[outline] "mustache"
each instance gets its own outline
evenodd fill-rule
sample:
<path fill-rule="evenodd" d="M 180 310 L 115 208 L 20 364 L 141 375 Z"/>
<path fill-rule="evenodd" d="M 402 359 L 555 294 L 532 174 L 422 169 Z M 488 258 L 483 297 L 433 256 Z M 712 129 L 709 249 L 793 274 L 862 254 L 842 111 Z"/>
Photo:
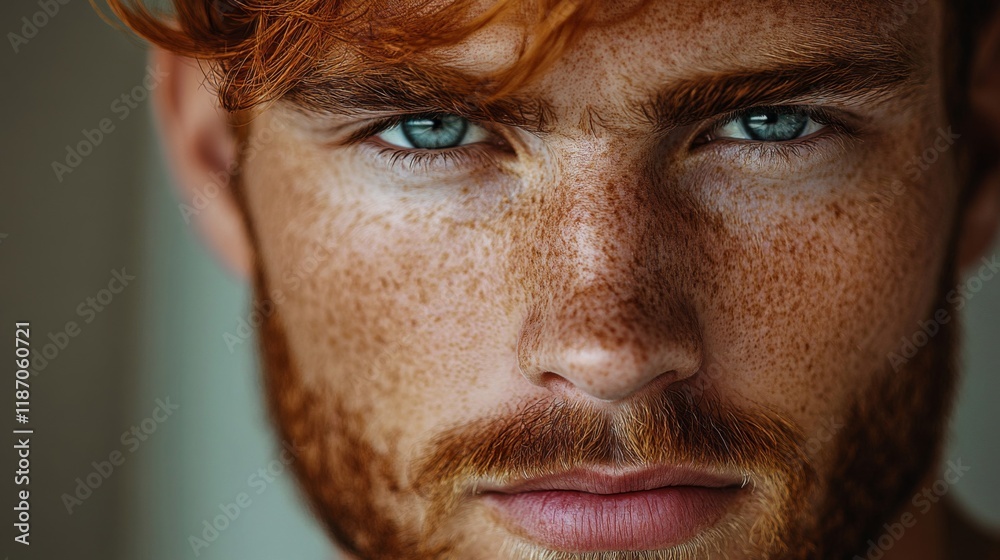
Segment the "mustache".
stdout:
<path fill-rule="evenodd" d="M 712 393 L 678 389 L 659 392 L 609 410 L 580 403 L 553 399 L 533 402 L 510 414 L 489 417 L 448 429 L 435 438 L 426 454 L 414 462 L 411 479 L 418 493 L 443 500 L 469 490 L 478 479 L 503 483 L 518 478 L 534 478 L 589 466 L 635 467 L 668 464 L 743 473 L 756 483 L 760 480 L 777 481 L 784 492 L 799 493 L 816 478 L 813 467 L 803 444 L 804 436 L 794 423 L 769 409 L 743 410 L 713 397 Z"/>

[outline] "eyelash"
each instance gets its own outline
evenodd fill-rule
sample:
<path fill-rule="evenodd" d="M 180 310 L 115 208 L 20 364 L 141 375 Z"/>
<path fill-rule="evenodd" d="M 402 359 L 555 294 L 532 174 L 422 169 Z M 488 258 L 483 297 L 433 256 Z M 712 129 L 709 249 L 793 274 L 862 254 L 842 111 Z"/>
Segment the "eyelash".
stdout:
<path fill-rule="evenodd" d="M 443 167 L 466 165 L 486 166 L 498 163 L 493 150 L 495 146 L 480 144 L 473 144 L 467 146 L 435 150 L 419 150 L 399 148 L 384 146 L 372 146 L 375 156 L 389 166 L 403 165 L 407 171 L 416 172 L 427 172 Z"/>
<path fill-rule="evenodd" d="M 511 148 L 501 141 L 489 143 L 479 143 L 458 147 L 434 150 L 409 149 L 389 146 L 374 140 L 375 136 L 409 119 L 432 115 L 418 114 L 397 115 L 373 122 L 350 136 L 345 143 L 358 144 L 371 151 L 372 155 L 389 166 L 403 166 L 406 171 L 416 173 L 432 171 L 438 168 L 463 165 L 473 165 L 482 167 L 498 164 L 497 150 L 512 152 Z M 494 130 L 489 131 L 498 137 Z M 474 123 L 480 126 L 486 126 L 480 123 Z"/>
<path fill-rule="evenodd" d="M 747 156 L 755 159 L 787 162 L 796 157 L 803 157 L 818 149 L 823 142 L 831 138 L 842 140 L 846 137 L 856 137 L 859 132 L 858 128 L 849 124 L 834 112 L 822 107 L 783 105 L 779 106 L 757 106 L 731 112 L 715 118 L 703 128 L 692 145 L 693 150 L 714 142 L 722 142 L 732 145 L 739 145 Z M 373 155 L 389 166 L 403 166 L 407 172 L 421 173 L 452 166 L 470 165 L 485 166 L 497 164 L 496 150 L 500 148 L 508 152 L 514 151 L 505 142 L 471 144 L 466 146 L 435 150 L 406 149 L 376 143 L 373 138 L 394 126 L 401 124 L 404 120 L 424 116 L 420 114 L 402 114 L 375 121 L 350 136 L 346 143 L 364 145 L 373 151 Z M 825 128 L 806 137 L 787 141 L 771 142 L 726 138 L 712 138 L 711 133 L 725 124 L 753 113 L 766 110 L 799 111 Z"/>
<path fill-rule="evenodd" d="M 715 142 L 740 149 L 743 157 L 756 160 L 764 164 L 788 164 L 795 158 L 806 157 L 833 142 L 835 148 L 843 148 L 848 140 L 858 138 L 863 129 L 847 115 L 822 107 L 799 105 L 780 105 L 778 106 L 757 106 L 731 112 L 716 118 L 707 126 L 691 148 L 695 150 L 708 143 Z M 767 142 L 743 139 L 727 138 L 712 138 L 711 133 L 723 125 L 737 119 L 741 119 L 753 113 L 770 110 L 799 112 L 824 127 L 820 130 L 801 138 L 784 141 Z"/>

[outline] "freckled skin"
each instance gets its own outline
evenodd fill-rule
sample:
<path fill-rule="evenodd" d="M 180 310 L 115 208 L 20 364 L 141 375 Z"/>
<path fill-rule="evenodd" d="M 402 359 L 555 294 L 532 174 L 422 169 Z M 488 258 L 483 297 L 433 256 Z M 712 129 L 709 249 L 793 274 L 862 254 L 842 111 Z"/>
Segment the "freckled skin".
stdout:
<path fill-rule="evenodd" d="M 941 288 L 952 282 L 951 254 L 958 194 L 954 164 L 948 154 L 914 180 L 903 167 L 928 146 L 947 122 L 940 92 L 938 7 L 928 5 L 903 32 L 929 37 L 922 63 L 933 70 L 917 96 L 853 106 L 873 123 L 862 139 L 819 141 L 813 149 L 788 158 L 756 157 L 734 146 L 690 148 L 690 135 L 662 142 L 649 130 L 618 127 L 620 100 L 690 71 L 734 61 L 749 65 L 811 33 L 833 33 L 846 22 L 862 27 L 884 16 L 864 2 L 655 2 L 636 18 L 589 33 L 531 89 L 551 99 L 557 111 L 551 134 L 517 141 L 517 153 L 501 165 L 423 173 L 387 167 L 356 147 L 329 148 L 302 115 L 279 103 L 261 113 L 251 130 L 265 129 L 272 120 L 287 120 L 276 141 L 246 164 L 241 184 L 258 251 L 258 299 L 281 299 L 263 334 L 272 405 L 283 433 L 304 450 L 297 470 L 319 513 L 344 549 L 359 558 L 505 558 L 510 535 L 478 507 L 429 527 L 428 503 L 413 487 L 411 466 L 443 431 L 549 398 L 586 403 L 610 410 L 646 391 L 708 384 L 715 399 L 737 408 L 757 406 L 781 413 L 817 444 L 811 460 L 821 482 L 806 495 L 785 496 L 801 515 L 783 531 L 800 546 L 781 553 L 788 558 L 836 558 L 865 553 L 862 544 L 898 507 L 934 461 L 950 388 L 950 328 L 897 373 L 886 357 L 941 305 Z M 761 558 L 772 552 L 742 536 L 718 544 L 718 558 Z M 904 192 L 875 215 L 871 196 L 895 178 L 905 182 Z M 784 505 L 765 495 L 755 509 L 743 510 L 748 526 Z M 847 423 L 840 432 L 827 434 L 830 421 Z M 294 273 L 305 278 L 292 289 L 286 279 Z M 458 59 L 456 64 L 475 69 L 478 60 Z M 490 49 L 469 49 L 465 56 L 481 56 Z"/>

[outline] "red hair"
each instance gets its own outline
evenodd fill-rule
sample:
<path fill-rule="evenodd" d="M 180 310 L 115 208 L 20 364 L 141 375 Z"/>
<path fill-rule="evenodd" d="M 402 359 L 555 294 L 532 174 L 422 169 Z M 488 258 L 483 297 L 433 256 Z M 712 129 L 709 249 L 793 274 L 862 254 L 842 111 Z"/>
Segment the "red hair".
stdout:
<path fill-rule="evenodd" d="M 464 84 L 470 91 L 459 94 L 488 91 L 488 98 L 502 97 L 542 72 L 576 40 L 582 30 L 594 24 L 594 13 L 601 3 L 590 0 L 501 0 L 483 13 L 472 15 L 473 0 L 460 0 L 444 3 L 425 0 L 405 4 L 383 0 L 362 3 L 336 0 L 173 0 L 173 14 L 152 11 L 139 0 L 106 0 L 115 15 L 141 37 L 162 48 L 210 63 L 222 106 L 232 112 L 244 110 L 282 97 L 317 71 L 336 63 L 338 72 L 350 74 L 352 68 L 398 65 L 422 54 L 426 49 L 455 44 L 492 22 L 512 19 L 529 26 L 531 40 L 522 45 L 518 62 L 477 84 Z"/>
<path fill-rule="evenodd" d="M 291 94 L 309 92 L 310 80 L 328 80 L 330 75 L 349 76 L 360 69 L 377 70 L 405 66 L 426 55 L 426 49 L 456 44 L 494 21 L 512 21 L 527 28 L 516 64 L 474 83 L 442 73 L 438 78 L 452 93 L 485 103 L 503 97 L 545 71 L 590 26 L 613 23 L 636 13 L 649 0 L 640 0 L 620 17 L 597 22 L 596 12 L 604 4 L 599 0 L 499 0 L 486 10 L 474 10 L 475 0 L 170 0 L 173 13 L 153 12 L 139 0 L 105 0 L 117 17 L 140 36 L 163 49 L 208 62 L 222 107 L 235 114 Z M 994 19 L 1000 0 L 943 0 L 949 20 L 944 69 L 949 120 L 964 132 L 960 144 L 970 147 L 970 179 L 982 175 L 991 164 L 1000 144 L 993 130 L 983 130 L 981 121 L 969 113 L 967 99 L 971 58 L 984 25 Z"/>
<path fill-rule="evenodd" d="M 454 45 L 494 21 L 512 20 L 528 28 L 517 63 L 477 84 L 452 84 L 460 94 L 489 92 L 488 100 L 504 96 L 546 70 L 588 27 L 598 24 L 594 15 L 603 3 L 599 0 L 499 0 L 483 12 L 472 16 L 475 0 L 171 0 L 172 13 L 152 11 L 140 0 L 105 0 L 114 14 L 135 33 L 163 49 L 210 63 L 223 108 L 237 112 L 282 97 L 317 71 L 336 65 L 337 73 L 350 75 L 352 68 L 389 67 L 404 64 L 431 48 Z M 946 5 L 956 37 L 949 46 L 958 63 L 949 65 L 953 85 L 964 89 L 968 62 L 981 26 L 992 18 L 1000 0 L 947 0 Z M 606 24 L 631 16 L 649 0 L 641 0 L 621 17 L 599 22 Z"/>

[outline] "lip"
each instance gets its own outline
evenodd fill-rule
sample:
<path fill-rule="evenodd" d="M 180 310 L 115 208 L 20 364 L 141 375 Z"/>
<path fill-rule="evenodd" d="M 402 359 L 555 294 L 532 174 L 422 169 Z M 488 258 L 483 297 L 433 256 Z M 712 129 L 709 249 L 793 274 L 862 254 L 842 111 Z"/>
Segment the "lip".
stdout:
<path fill-rule="evenodd" d="M 637 470 L 601 469 L 579 469 L 531 479 L 520 480 L 501 486 L 480 486 L 480 496 L 515 533 L 553 549 L 567 552 L 636 551 L 664 549 L 681 544 L 717 522 L 730 510 L 743 494 L 742 477 L 718 474 L 680 467 L 658 467 Z"/>

